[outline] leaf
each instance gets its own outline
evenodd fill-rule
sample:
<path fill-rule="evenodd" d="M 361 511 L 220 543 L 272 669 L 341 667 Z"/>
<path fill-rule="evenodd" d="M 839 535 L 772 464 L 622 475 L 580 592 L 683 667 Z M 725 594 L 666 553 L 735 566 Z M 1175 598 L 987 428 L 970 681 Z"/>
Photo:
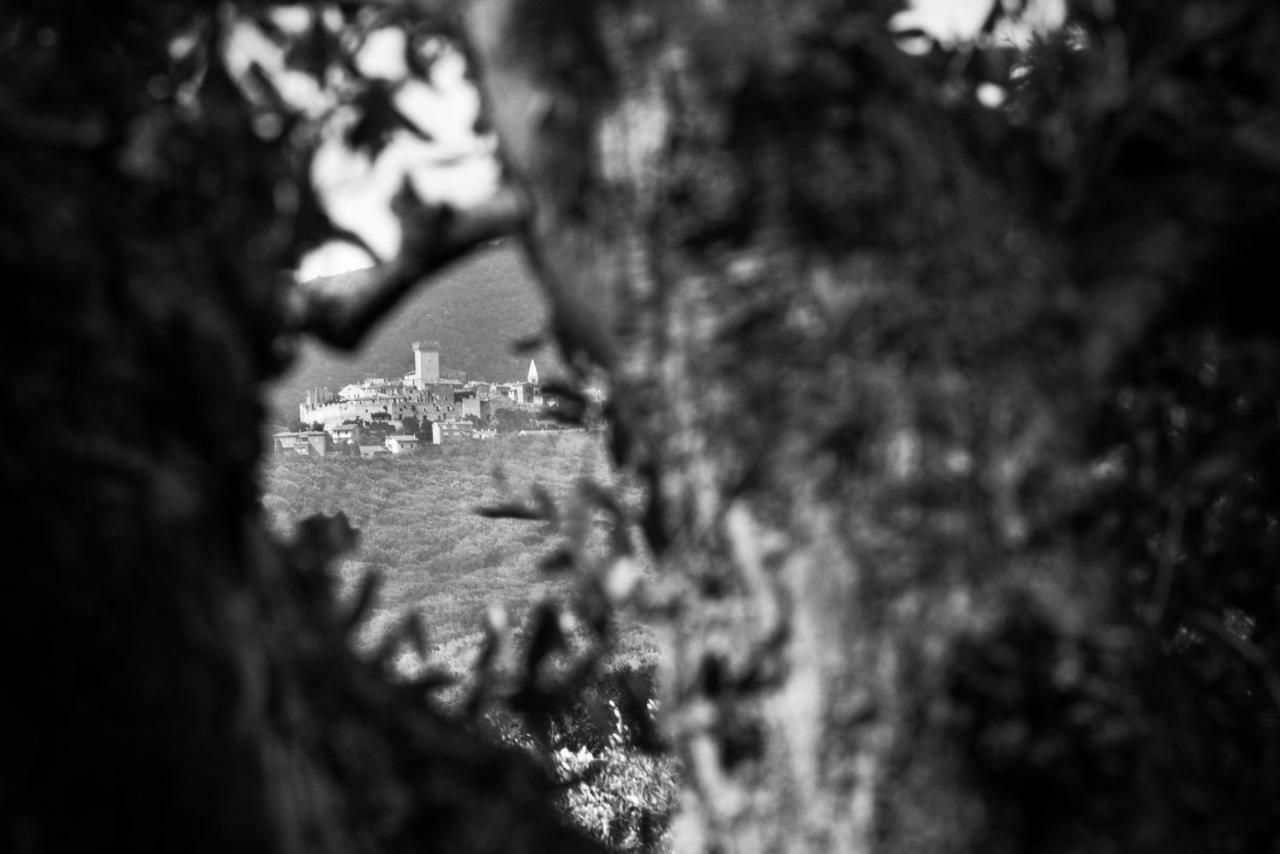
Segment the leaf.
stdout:
<path fill-rule="evenodd" d="M 412 76 L 430 85 L 432 84 L 431 70 L 435 56 L 428 58 L 424 53 L 422 41 L 411 34 L 407 34 L 404 43 L 404 58 L 406 66 Z"/>
<path fill-rule="evenodd" d="M 526 678 L 532 681 L 536 676 L 537 670 L 545 659 L 556 652 L 566 649 L 566 640 L 560 625 L 560 616 L 555 604 L 543 601 L 536 606 L 530 618 L 532 625 L 529 642 L 525 654 L 525 668 Z"/>
<path fill-rule="evenodd" d="M 255 94 L 264 100 L 270 109 L 281 114 L 289 114 L 293 111 L 284 98 L 275 82 L 261 64 L 255 60 L 249 64 L 247 75 L 250 82 L 250 87 L 256 90 Z"/>
<path fill-rule="evenodd" d="M 548 419 L 557 423 L 575 426 L 581 426 L 585 424 L 585 411 L 579 407 L 565 407 L 544 405 L 541 414 Z"/>
<path fill-rule="evenodd" d="M 250 8 L 237 10 L 255 25 L 264 36 L 277 45 L 283 46 L 288 43 L 289 37 L 273 19 L 269 8 L 254 9 Z"/>
<path fill-rule="evenodd" d="M 406 687 L 415 692 L 429 692 L 452 686 L 458 682 L 457 677 L 447 671 L 436 668 L 430 668 L 406 683 Z"/>
<path fill-rule="evenodd" d="M 551 573 L 568 571 L 574 569 L 575 563 L 572 551 L 567 547 L 561 546 L 539 560 L 538 567 L 541 571 Z"/>
<path fill-rule="evenodd" d="M 542 384 L 543 396 L 552 395 L 566 401 L 576 403 L 585 406 L 589 402 L 585 394 L 577 388 L 562 380 L 553 379 Z"/>
<path fill-rule="evenodd" d="M 429 140 L 430 136 L 404 117 L 394 105 L 392 84 L 382 81 L 370 81 L 367 86 L 352 102 L 359 113 L 359 119 L 346 131 L 345 139 L 348 145 L 354 149 L 367 151 L 371 157 L 376 157 L 385 147 L 396 130 L 406 128 Z"/>
<path fill-rule="evenodd" d="M 491 505 L 477 507 L 474 513 L 486 518 L 500 518 L 537 521 L 544 521 L 549 518 L 543 509 L 526 503 L 512 501 Z"/>
<path fill-rule="evenodd" d="M 306 32 L 300 37 L 292 40 L 285 51 L 284 60 L 286 66 L 309 74 L 322 84 L 326 78 L 328 69 L 338 52 L 337 36 L 325 26 L 322 11 L 317 7 L 312 10 L 311 23 Z"/>
<path fill-rule="evenodd" d="M 419 613 L 411 610 L 405 617 L 397 629 L 397 634 L 401 640 L 409 643 L 410 647 L 419 658 L 425 659 L 429 651 L 429 646 L 426 628 Z"/>
<path fill-rule="evenodd" d="M 515 355 L 522 356 L 531 355 L 544 345 L 546 339 L 544 334 L 539 333 L 517 339 L 512 345 L 512 351 Z"/>
<path fill-rule="evenodd" d="M 316 514 L 299 521 L 296 531 L 294 549 L 296 554 L 310 558 L 308 564 L 321 565 L 355 548 L 359 538 L 359 532 L 351 526 L 345 514 L 340 511 L 332 515 Z"/>
<path fill-rule="evenodd" d="M 559 524 L 559 512 L 555 502 L 550 493 L 545 486 L 539 483 L 534 483 L 530 488 L 532 500 L 538 511 L 547 522 L 554 526 Z"/>
<path fill-rule="evenodd" d="M 381 573 L 374 571 L 370 571 L 365 573 L 356 592 L 353 605 L 347 615 L 342 622 L 344 630 L 350 632 L 359 626 L 369 615 L 383 580 Z"/>

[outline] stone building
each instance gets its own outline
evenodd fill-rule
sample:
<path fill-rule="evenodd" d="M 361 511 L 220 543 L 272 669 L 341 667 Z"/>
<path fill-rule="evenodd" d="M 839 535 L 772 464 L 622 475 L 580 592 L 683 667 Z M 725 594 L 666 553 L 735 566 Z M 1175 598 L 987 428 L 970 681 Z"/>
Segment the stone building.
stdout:
<path fill-rule="evenodd" d="M 413 384 L 420 389 L 429 384 L 440 381 L 440 350 L 438 342 L 413 342 L 414 360 L 414 377 Z"/>
<path fill-rule="evenodd" d="M 420 417 L 429 409 L 448 411 L 454 404 L 456 383 L 442 380 L 439 371 L 440 360 L 439 345 L 434 342 L 414 342 L 415 369 L 398 381 L 372 377 L 344 387 L 335 395 L 327 389 L 316 389 L 308 392 L 306 399 L 299 407 L 299 418 L 303 424 L 334 425 L 349 421 L 360 420 L 367 422 L 376 419 L 396 421 L 409 416 Z"/>

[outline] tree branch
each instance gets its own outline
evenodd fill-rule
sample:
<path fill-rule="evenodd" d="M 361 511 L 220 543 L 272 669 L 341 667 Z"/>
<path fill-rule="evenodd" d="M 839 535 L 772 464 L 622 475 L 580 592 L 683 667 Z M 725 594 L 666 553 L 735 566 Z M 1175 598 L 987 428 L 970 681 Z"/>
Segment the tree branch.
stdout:
<path fill-rule="evenodd" d="M 514 233 L 525 220 L 525 203 L 515 190 L 504 187 L 485 203 L 462 211 L 446 206 L 426 207 L 415 199 L 401 207 L 404 241 L 400 252 L 394 260 L 374 268 L 373 275 L 357 290 L 342 292 L 309 291 L 299 288 L 294 327 L 298 331 L 309 333 L 330 345 L 343 350 L 354 350 L 376 324 L 384 317 L 423 279 L 437 272 L 490 240 Z"/>

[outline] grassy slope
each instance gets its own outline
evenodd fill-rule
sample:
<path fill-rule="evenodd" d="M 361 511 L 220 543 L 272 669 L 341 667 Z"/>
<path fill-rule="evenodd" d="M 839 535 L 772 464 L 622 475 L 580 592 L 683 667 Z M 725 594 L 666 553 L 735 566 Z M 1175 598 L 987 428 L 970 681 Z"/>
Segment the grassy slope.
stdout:
<path fill-rule="evenodd" d="M 360 549 L 342 569 L 344 583 L 349 586 L 366 570 L 383 574 L 383 589 L 365 640 L 369 641 L 410 608 L 420 608 L 437 663 L 464 668 L 480 642 L 482 618 L 490 603 L 506 603 L 516 625 L 532 597 L 564 591 L 568 582 L 547 578 L 535 564 L 559 542 L 559 535 L 536 522 L 481 518 L 473 512 L 477 506 L 526 495 L 534 480 L 545 485 L 559 503 L 585 475 L 607 482 L 611 478 L 600 438 L 575 431 L 444 446 L 439 454 L 370 459 L 293 457 L 270 460 L 264 477 L 265 506 L 281 530 L 311 513 L 344 510 L 362 533 Z M 633 625 L 624 630 L 622 654 L 629 659 L 652 657 L 651 637 Z M 492 473 L 500 468 L 507 481 L 500 488 Z"/>
<path fill-rule="evenodd" d="M 412 341 L 433 340 L 440 342 L 442 370 L 464 370 L 468 378 L 499 381 L 525 378 L 529 358 L 512 353 L 513 342 L 541 332 L 546 322 L 546 309 L 517 248 L 508 244 L 485 250 L 458 263 L 411 295 L 404 305 L 378 327 L 357 354 L 343 355 L 310 341 L 304 344 L 294 368 L 268 389 L 269 421 L 287 426 L 309 387 L 327 386 L 334 390 L 369 376 L 398 377 L 413 368 Z M 534 354 L 542 377 L 553 376 L 560 366 L 552 349 L 546 346 Z M 367 275 L 367 271 L 355 271 L 334 277 L 356 281 Z"/>
<path fill-rule="evenodd" d="M 612 481 L 601 436 L 575 432 L 501 437 L 491 441 L 444 446 L 439 453 L 380 459 L 280 457 L 270 461 L 264 474 L 265 506 L 278 527 L 287 530 L 293 522 L 314 512 L 345 510 L 363 533 L 359 551 L 339 569 L 347 592 L 366 571 L 380 571 L 386 583 L 361 642 L 368 647 L 407 609 L 418 609 L 430 634 L 428 663 L 461 677 L 461 683 L 436 695 L 446 704 L 459 703 L 470 689 L 468 677 L 483 640 L 480 623 L 490 603 L 505 603 L 521 647 L 519 628 L 532 598 L 570 593 L 572 578 L 550 579 L 536 567 L 538 558 L 553 549 L 561 537 L 545 523 L 481 518 L 472 511 L 478 505 L 525 497 L 535 479 L 547 488 L 562 509 L 575 484 L 584 475 L 603 482 Z M 562 789 L 558 798 L 567 818 L 592 836 L 625 851 L 670 851 L 671 841 L 665 830 L 671 810 L 676 806 L 680 770 L 672 755 L 655 755 L 638 749 L 625 728 L 615 724 L 615 711 L 593 704 L 588 697 L 558 729 L 551 748 L 543 748 L 505 714 L 492 719 L 507 741 L 521 746 L 554 769 L 559 780 L 582 779 Z M 632 669 L 656 663 L 657 651 L 653 633 L 632 620 L 619 621 L 619 643 L 611 664 Z M 400 658 L 402 673 L 417 671 L 418 661 Z M 628 504 L 639 497 L 636 489 L 624 489 Z M 647 846 L 647 831 L 657 831 L 658 842 Z M 493 476 L 495 468 L 505 477 L 500 485 Z M 594 704 L 612 696 L 604 693 L 595 696 Z M 597 524 L 593 537 L 607 536 Z"/>

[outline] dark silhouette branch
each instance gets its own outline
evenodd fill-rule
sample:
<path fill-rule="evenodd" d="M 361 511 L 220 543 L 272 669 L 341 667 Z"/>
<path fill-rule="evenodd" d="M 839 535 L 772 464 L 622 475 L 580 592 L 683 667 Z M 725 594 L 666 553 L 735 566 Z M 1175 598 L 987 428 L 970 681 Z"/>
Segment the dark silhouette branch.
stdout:
<path fill-rule="evenodd" d="M 523 223 L 525 212 L 524 202 L 514 190 L 502 188 L 491 199 L 477 206 L 461 210 L 446 206 L 425 207 L 407 187 L 399 199 L 404 238 L 401 250 L 395 259 L 378 267 L 358 290 L 342 292 L 309 291 L 299 288 L 295 328 L 313 335 L 330 345 L 343 350 L 355 349 L 374 326 L 394 308 L 420 282 L 489 241 L 512 233 Z"/>

